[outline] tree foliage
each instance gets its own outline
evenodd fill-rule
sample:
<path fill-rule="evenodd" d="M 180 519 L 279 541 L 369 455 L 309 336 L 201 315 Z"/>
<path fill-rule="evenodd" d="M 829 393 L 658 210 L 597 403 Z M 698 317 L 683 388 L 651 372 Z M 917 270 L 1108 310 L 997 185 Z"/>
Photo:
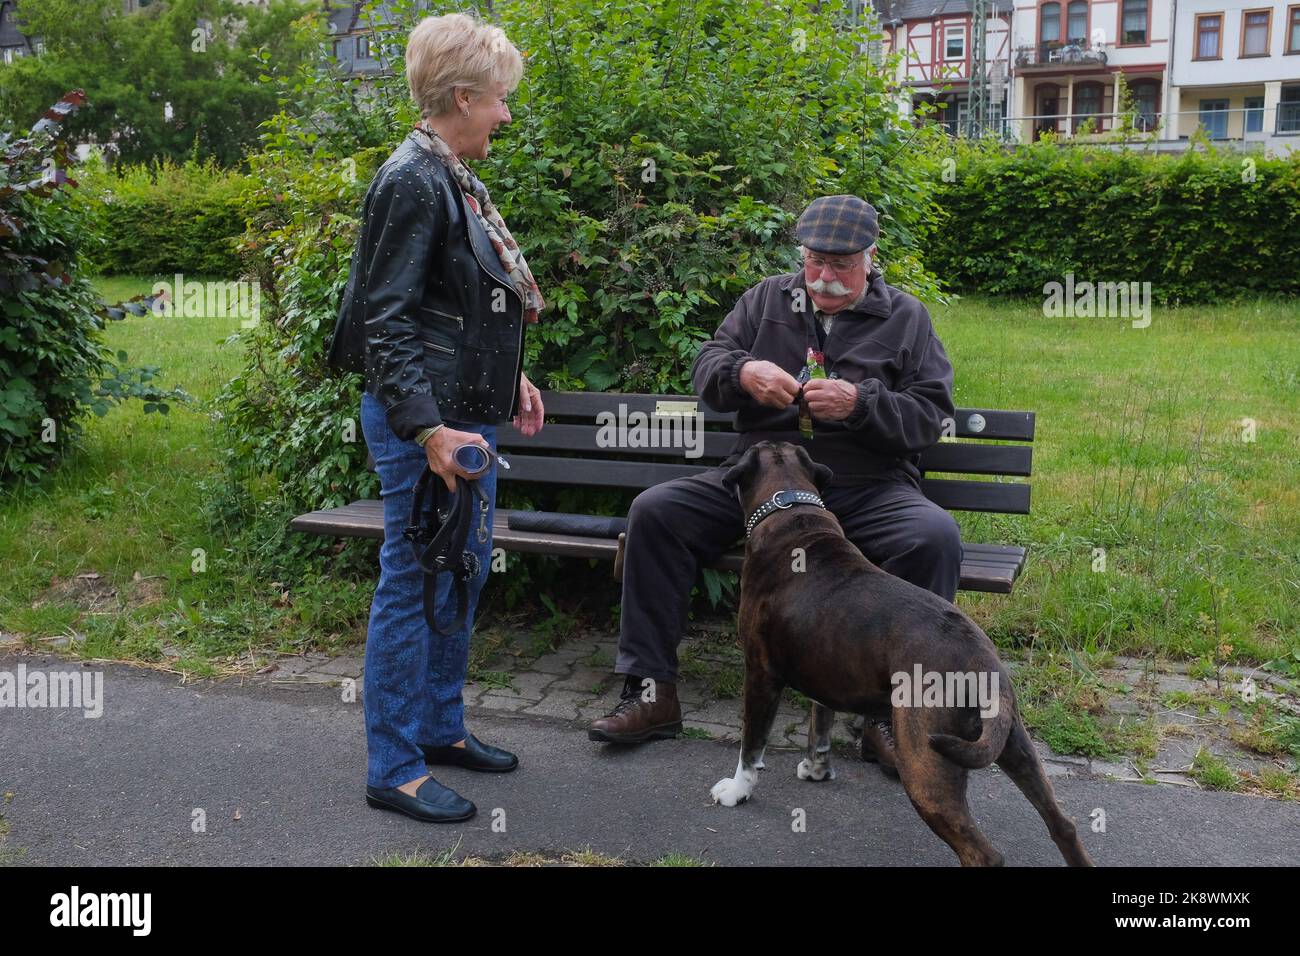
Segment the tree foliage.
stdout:
<path fill-rule="evenodd" d="M 320 20 L 319 4 L 306 5 L 299 0 L 271 0 L 266 8 L 223 0 L 169 0 L 124 15 L 121 0 L 23 0 L 21 10 L 23 32 L 43 40 L 46 50 L 39 56 L 20 59 L 0 71 L 0 116 L 36 115 L 68 88 L 86 89 L 89 105 L 70 122 L 69 134 L 74 140 L 89 139 L 112 146 L 128 162 L 214 158 L 224 165 L 235 165 L 256 142 L 258 125 L 277 110 L 277 77 L 293 73 L 316 50 L 314 34 L 289 28 L 297 19 Z"/>

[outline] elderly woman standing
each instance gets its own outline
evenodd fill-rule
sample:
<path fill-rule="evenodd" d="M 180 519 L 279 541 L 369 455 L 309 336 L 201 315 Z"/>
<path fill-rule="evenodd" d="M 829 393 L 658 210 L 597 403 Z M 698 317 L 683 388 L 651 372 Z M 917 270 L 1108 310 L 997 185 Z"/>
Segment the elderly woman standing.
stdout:
<path fill-rule="evenodd" d="M 467 608 L 457 609 L 449 574 L 438 575 L 435 622 L 447 632 L 462 609 L 463 626 L 445 636 L 430 629 L 423 614 L 422 570 L 402 533 L 410 517 L 414 485 L 427 467 L 453 489 L 457 477 L 472 478 L 452 457 L 457 446 L 474 443 L 495 450 L 496 423 L 510 418 L 525 436 L 542 428 L 543 408 L 539 392 L 522 373 L 524 330 L 545 306 L 528 266 L 491 199 L 463 160 L 487 158 L 491 133 L 512 119 L 506 100 L 523 75 L 522 57 L 500 30 L 461 13 L 421 21 L 408 38 L 407 84 L 423 118 L 380 168 L 371 184 L 329 360 L 337 368 L 364 372 L 366 384 L 361 410 L 363 433 L 381 480 L 386 528 L 367 638 L 364 691 L 368 752 L 367 803 L 429 822 L 456 822 L 475 815 L 474 804 L 430 777 L 425 764 L 460 766 L 475 771 L 508 772 L 519 764 L 514 754 L 482 743 L 465 730 L 462 693 L 475 605 L 490 566 L 491 542 L 468 536 L 482 571 L 469 581 Z M 495 504 L 495 466 L 477 479 L 490 507 Z"/>

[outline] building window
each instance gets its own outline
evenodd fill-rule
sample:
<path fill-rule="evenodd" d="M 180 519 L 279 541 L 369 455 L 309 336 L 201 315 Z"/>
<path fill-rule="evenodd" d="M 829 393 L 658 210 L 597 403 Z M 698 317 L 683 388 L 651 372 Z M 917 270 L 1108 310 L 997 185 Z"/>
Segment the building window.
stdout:
<path fill-rule="evenodd" d="M 1059 45 L 1061 35 L 1060 30 L 1060 24 L 1061 12 L 1059 3 L 1050 3 L 1042 5 L 1040 17 L 1040 47 L 1043 57 L 1046 58 L 1048 49 Z"/>
<path fill-rule="evenodd" d="M 1288 19 L 1286 53 L 1291 54 L 1300 54 L 1300 5 L 1288 7 Z"/>
<path fill-rule="evenodd" d="M 1094 125 L 1099 130 L 1109 128 L 1109 118 L 1112 111 L 1112 87 L 1093 81 L 1076 84 L 1074 92 L 1073 112 L 1076 116 L 1071 123 L 1075 132 L 1092 117 L 1098 118 Z"/>
<path fill-rule="evenodd" d="M 1084 44 L 1088 36 L 1088 6 L 1085 0 L 1075 0 L 1068 5 L 1067 42 Z"/>
<path fill-rule="evenodd" d="M 1201 100 L 1199 118 L 1201 126 L 1205 128 L 1211 139 L 1227 139 L 1228 105 L 1227 99 L 1214 99 L 1212 100 Z"/>
<path fill-rule="evenodd" d="M 1245 132 L 1263 132 L 1263 113 L 1264 97 L 1246 97 L 1243 103 L 1245 111 Z"/>
<path fill-rule="evenodd" d="M 945 60 L 965 60 L 965 28 L 963 24 L 955 26 L 946 26 L 944 34 L 945 38 L 944 56 Z"/>
<path fill-rule="evenodd" d="M 1277 118 L 1276 129 L 1277 133 L 1300 133 L 1300 86 L 1290 86 L 1282 88 Z"/>
<path fill-rule="evenodd" d="M 1121 43 L 1125 45 L 1146 45 L 1148 41 L 1149 0 L 1123 0 L 1121 31 Z"/>
<path fill-rule="evenodd" d="M 11 64 L 15 57 L 15 50 L 11 47 L 5 47 L 3 50 L 3 62 L 6 64 Z"/>
<path fill-rule="evenodd" d="M 1256 57 L 1269 55 L 1271 27 L 1271 9 L 1247 11 L 1243 12 L 1242 27 L 1241 57 Z"/>
<path fill-rule="evenodd" d="M 332 55 L 335 60 L 339 60 L 341 58 L 342 48 L 342 40 L 336 39 L 332 43 Z"/>
<path fill-rule="evenodd" d="M 1196 17 L 1196 52 L 1194 59 L 1200 60 L 1221 58 L 1220 48 L 1222 33 L 1222 14 L 1203 14 Z"/>
<path fill-rule="evenodd" d="M 1136 127 L 1147 133 L 1157 127 L 1159 116 L 1159 107 L 1160 85 L 1159 81 L 1147 79 L 1133 82 L 1130 88 L 1130 92 Z"/>
<path fill-rule="evenodd" d="M 358 36 L 356 39 L 356 59 L 370 59 L 370 42 L 368 36 Z"/>

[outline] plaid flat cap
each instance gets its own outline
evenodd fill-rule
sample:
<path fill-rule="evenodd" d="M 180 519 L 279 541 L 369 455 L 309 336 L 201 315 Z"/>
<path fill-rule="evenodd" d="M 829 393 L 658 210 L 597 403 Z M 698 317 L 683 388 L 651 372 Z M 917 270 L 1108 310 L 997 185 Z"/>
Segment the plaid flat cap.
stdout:
<path fill-rule="evenodd" d="M 868 203 L 854 195 L 837 195 L 818 198 L 810 203 L 797 222 L 795 235 L 806 249 L 829 254 L 845 254 L 859 252 L 876 243 L 879 233 L 877 211 Z"/>

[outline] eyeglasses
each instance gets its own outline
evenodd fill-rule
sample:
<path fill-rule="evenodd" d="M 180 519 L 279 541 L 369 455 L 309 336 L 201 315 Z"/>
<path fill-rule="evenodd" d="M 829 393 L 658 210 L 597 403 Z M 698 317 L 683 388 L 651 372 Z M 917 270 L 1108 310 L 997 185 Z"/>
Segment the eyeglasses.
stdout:
<path fill-rule="evenodd" d="M 810 266 L 818 270 L 827 267 L 838 273 L 844 273 L 850 271 L 863 262 L 862 255 L 845 258 L 840 257 L 828 258 L 813 254 L 809 254 L 802 257 L 802 261 L 805 266 Z"/>

